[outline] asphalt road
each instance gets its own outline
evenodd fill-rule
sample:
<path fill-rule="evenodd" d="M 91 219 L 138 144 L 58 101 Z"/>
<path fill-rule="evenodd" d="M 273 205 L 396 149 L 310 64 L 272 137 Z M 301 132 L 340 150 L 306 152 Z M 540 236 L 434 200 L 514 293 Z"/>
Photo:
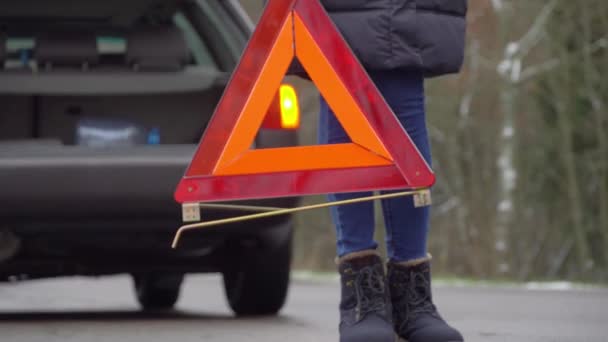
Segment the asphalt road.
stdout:
<path fill-rule="evenodd" d="M 52 342 L 56 341 L 83 342 L 91 341 L 174 342 L 205 341 L 290 341 L 336 341 L 338 283 L 295 281 L 291 291 L 289 301 L 280 316 L 271 318 L 247 319 L 234 319 L 226 305 L 218 276 L 198 276 L 188 278 L 176 312 L 161 314 L 141 314 L 132 295 L 130 278 L 123 276 L 97 279 L 80 278 L 7 284 L 0 284 L 0 341 Z M 436 301 L 446 317 L 463 331 L 467 341 L 526 341 L 559 342 L 564 341 L 593 342 L 608 341 L 608 290 L 546 291 L 500 288 L 436 286 L 435 291 Z"/>

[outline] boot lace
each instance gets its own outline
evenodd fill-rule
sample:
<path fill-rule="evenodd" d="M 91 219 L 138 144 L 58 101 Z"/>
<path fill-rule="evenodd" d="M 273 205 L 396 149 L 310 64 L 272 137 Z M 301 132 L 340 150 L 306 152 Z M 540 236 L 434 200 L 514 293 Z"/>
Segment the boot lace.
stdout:
<path fill-rule="evenodd" d="M 355 292 L 357 301 L 356 314 L 356 319 L 359 320 L 369 313 L 378 312 L 384 309 L 386 305 L 385 292 L 385 284 L 381 270 L 377 269 L 382 265 L 376 265 L 374 266 L 366 267 L 357 272 L 355 283 Z"/>
<path fill-rule="evenodd" d="M 434 314 L 436 311 L 436 307 L 432 302 L 430 290 L 430 284 L 423 274 L 415 272 L 410 272 L 410 282 L 407 287 L 406 296 L 410 309 L 409 311 L 410 315 L 414 317 L 419 314 L 424 313 L 429 313 Z"/>
<path fill-rule="evenodd" d="M 432 301 L 429 282 L 422 272 L 409 271 L 409 274 L 405 272 L 399 272 L 397 279 L 399 285 L 395 294 L 398 298 L 397 303 L 399 309 L 396 314 L 398 314 L 401 323 L 400 330 L 403 331 L 407 328 L 409 321 L 422 314 L 428 314 L 437 317 L 437 310 Z"/>

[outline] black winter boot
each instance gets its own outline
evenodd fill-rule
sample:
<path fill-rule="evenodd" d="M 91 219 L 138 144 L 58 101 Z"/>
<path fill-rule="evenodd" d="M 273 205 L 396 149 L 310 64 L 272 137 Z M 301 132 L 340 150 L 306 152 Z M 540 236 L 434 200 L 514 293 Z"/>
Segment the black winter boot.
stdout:
<path fill-rule="evenodd" d="M 339 260 L 339 272 L 341 276 L 340 329 L 340 342 L 396 342 L 396 336 L 392 326 L 390 298 L 383 265 L 381 258 L 372 251 L 365 251 L 346 256 Z"/>
<path fill-rule="evenodd" d="M 393 309 L 393 318 L 395 330 L 399 336 L 409 342 L 451 342 L 464 341 L 462 335 L 455 329 L 448 325 L 440 315 L 432 300 L 431 288 L 430 257 L 407 263 L 388 263 L 388 277 Z"/>

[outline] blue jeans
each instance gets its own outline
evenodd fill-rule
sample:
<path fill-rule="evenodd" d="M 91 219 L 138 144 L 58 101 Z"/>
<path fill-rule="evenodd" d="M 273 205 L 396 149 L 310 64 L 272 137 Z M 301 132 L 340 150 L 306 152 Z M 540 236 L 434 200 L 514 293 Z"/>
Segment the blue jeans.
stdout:
<path fill-rule="evenodd" d="M 425 119 L 424 77 L 421 73 L 406 71 L 369 71 L 371 78 L 408 133 L 427 162 L 431 165 L 431 154 Z M 381 201 L 386 230 L 387 257 L 396 262 L 407 261 L 427 256 L 426 244 L 429 225 L 429 207 L 415 208 L 411 196 L 384 200 Z M 355 252 L 378 248 L 374 238 L 375 223 L 373 201 L 354 204 L 335 206 L 330 209 L 337 235 L 337 253 L 339 257 Z M 319 129 L 319 144 L 326 144 L 351 142 L 349 138 L 324 99 L 321 98 Z M 329 194 L 329 201 L 343 200 L 372 195 L 372 193 L 361 192 L 353 193 Z"/>

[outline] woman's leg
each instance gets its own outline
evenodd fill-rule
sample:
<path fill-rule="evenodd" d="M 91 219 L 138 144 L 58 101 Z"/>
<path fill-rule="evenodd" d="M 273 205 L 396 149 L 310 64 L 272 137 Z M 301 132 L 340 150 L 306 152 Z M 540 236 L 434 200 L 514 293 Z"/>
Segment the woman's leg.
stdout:
<path fill-rule="evenodd" d="M 341 278 L 340 321 L 339 330 L 340 342 L 395 342 L 395 333 L 391 318 L 392 314 L 390 303 L 390 299 L 383 261 L 374 251 L 377 247 L 374 237 L 374 210 L 372 201 L 355 204 L 338 206 L 330 208 L 337 235 L 338 270 Z M 351 141 L 324 100 L 322 98 L 321 105 L 319 128 L 319 144 L 343 143 Z M 343 200 L 362 196 L 371 195 L 371 193 L 351 193 L 347 194 L 329 194 L 329 201 Z"/>
<path fill-rule="evenodd" d="M 424 83 L 424 76 L 420 73 L 401 71 L 393 71 L 389 72 L 375 72 L 370 75 L 380 91 L 426 161 L 431 165 L 431 151 L 426 126 Z M 386 242 L 388 258 L 395 263 L 423 258 L 427 256 L 426 244 L 429 226 L 430 207 L 415 208 L 412 196 L 381 200 L 386 230 Z"/>
<path fill-rule="evenodd" d="M 411 342 L 434 342 L 463 341 L 461 334 L 442 319 L 432 301 L 431 286 L 430 257 L 427 256 L 426 247 L 429 224 L 429 207 L 415 208 L 411 196 L 381 201 L 385 218 L 387 250 L 389 259 L 387 275 L 392 306 L 392 317 L 395 331 L 402 338 Z M 405 72 L 379 72 L 371 75 L 380 91 L 411 138 L 427 162 L 431 164 L 431 154 L 425 119 L 424 79 L 422 75 Z"/>
<path fill-rule="evenodd" d="M 337 253 L 339 258 L 349 254 L 366 250 L 373 250 L 377 248 L 377 244 L 374 240 L 374 221 L 373 203 L 369 202 L 331 207 L 330 212 L 335 226 L 337 238 Z M 319 144 L 326 144 L 345 143 L 350 142 L 350 139 L 343 129 L 325 100 L 321 97 L 319 124 Z M 328 196 L 330 201 L 343 200 L 371 195 L 371 193 L 348 193 L 346 194 L 331 194 Z"/>

